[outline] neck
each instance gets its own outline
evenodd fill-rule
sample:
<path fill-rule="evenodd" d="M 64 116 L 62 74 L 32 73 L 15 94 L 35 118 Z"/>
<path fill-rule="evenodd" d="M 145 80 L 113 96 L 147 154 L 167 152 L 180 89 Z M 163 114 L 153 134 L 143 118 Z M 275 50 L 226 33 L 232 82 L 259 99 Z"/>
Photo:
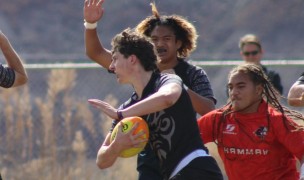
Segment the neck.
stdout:
<path fill-rule="evenodd" d="M 134 89 L 137 94 L 139 98 L 141 98 L 143 91 L 146 86 L 150 80 L 153 72 L 151 71 L 145 71 L 145 72 L 138 74 L 140 75 L 138 75 L 134 77 L 139 77 L 134 79 L 132 84 Z"/>
<path fill-rule="evenodd" d="M 244 114 L 250 113 L 254 113 L 258 111 L 259 106 L 262 100 L 260 99 L 258 99 L 258 100 L 254 102 L 246 107 L 242 109 L 237 111 L 238 112 Z"/>
<path fill-rule="evenodd" d="M 166 61 L 164 61 L 160 60 L 157 65 L 159 70 L 161 71 L 174 68 L 178 63 L 178 59 L 177 56 L 174 60 Z"/>

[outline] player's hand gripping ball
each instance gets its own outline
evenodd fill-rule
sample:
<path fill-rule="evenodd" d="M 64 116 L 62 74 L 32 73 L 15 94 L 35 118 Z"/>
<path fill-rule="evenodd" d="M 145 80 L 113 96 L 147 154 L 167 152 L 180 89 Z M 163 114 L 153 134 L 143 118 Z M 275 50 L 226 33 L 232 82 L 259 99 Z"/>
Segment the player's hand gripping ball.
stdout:
<path fill-rule="evenodd" d="M 123 130 L 122 128 L 123 133 L 128 133 L 132 128 L 135 124 L 137 121 L 138 123 L 138 124 L 137 128 L 133 131 L 133 135 L 134 135 L 142 131 L 144 131 L 144 133 L 140 138 L 147 140 L 149 139 L 149 129 L 147 124 L 143 118 L 135 116 L 133 117 L 128 117 L 121 120 L 123 124 Z M 130 148 L 123 151 L 122 152 L 120 155 L 120 157 L 126 158 L 131 157 L 137 154 L 143 150 L 147 142 L 147 141 L 142 143 L 142 146 L 138 147 Z M 118 127 L 118 123 L 114 128 L 112 132 L 110 140 L 112 142 L 115 138 L 117 133 Z"/>

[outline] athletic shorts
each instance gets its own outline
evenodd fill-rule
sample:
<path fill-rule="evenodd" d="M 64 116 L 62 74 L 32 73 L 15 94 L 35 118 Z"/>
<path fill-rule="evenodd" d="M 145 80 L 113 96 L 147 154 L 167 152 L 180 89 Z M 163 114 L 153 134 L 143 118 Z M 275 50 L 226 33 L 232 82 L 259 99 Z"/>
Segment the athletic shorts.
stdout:
<path fill-rule="evenodd" d="M 196 158 L 193 160 L 185 167 L 173 177 L 169 180 L 222 180 L 224 179 L 220 169 L 217 163 L 213 157 L 209 156 L 204 156 L 206 157 L 200 157 Z"/>

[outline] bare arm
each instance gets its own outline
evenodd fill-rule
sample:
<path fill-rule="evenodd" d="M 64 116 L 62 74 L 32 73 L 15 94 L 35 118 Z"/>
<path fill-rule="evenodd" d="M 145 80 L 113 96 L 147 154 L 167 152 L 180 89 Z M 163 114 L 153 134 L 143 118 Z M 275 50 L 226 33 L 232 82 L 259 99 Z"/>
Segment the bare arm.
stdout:
<path fill-rule="evenodd" d="M 213 100 L 207 98 L 199 94 L 187 87 L 187 91 L 189 95 L 193 106 L 195 111 L 196 112 L 202 116 L 207 113 L 215 109 L 215 104 L 214 104 Z M 175 69 L 165 69 L 167 70 L 163 70 L 162 73 L 176 74 L 174 70 Z"/>
<path fill-rule="evenodd" d="M 143 100 L 121 111 L 124 117 L 136 116 L 140 116 L 159 111 L 161 110 L 169 107 L 176 103 L 176 102 L 180 96 L 182 91 L 182 87 L 179 84 L 175 83 L 170 83 L 161 87 L 157 92 Z M 100 109 L 106 114 L 110 117 L 114 119 L 117 119 L 118 117 L 116 112 L 117 110 L 107 103 L 97 99 L 89 99 L 88 101 L 94 106 Z"/>
<path fill-rule="evenodd" d="M 213 101 L 209 99 L 198 94 L 190 89 L 187 90 L 187 91 L 190 97 L 192 104 L 194 108 L 194 109 L 198 114 L 203 115 L 215 109 L 215 106 Z"/>
<path fill-rule="evenodd" d="M 8 67 L 14 70 L 15 74 L 15 79 L 14 83 L 12 87 L 14 87 L 22 85 L 26 83 L 28 79 L 27 74 L 25 70 L 21 59 L 14 49 L 5 35 L 0 31 L 0 48 L 6 60 Z"/>
<path fill-rule="evenodd" d="M 100 40 L 98 36 L 96 28 L 94 29 L 86 29 L 85 27 L 85 48 L 87 56 L 95 62 L 99 64 L 103 67 L 107 69 L 108 69 L 111 63 L 111 57 L 112 59 L 111 52 L 107 49 L 105 49 Z M 84 7 L 84 20 L 89 23 L 96 23 L 102 18 L 104 11 L 102 7 L 104 0 L 99 1 L 95 0 L 85 0 Z"/>
<path fill-rule="evenodd" d="M 143 142 L 147 141 L 140 138 L 144 133 L 145 132 L 140 132 L 134 135 L 133 134 L 134 130 L 138 127 L 138 124 L 135 124 L 133 128 L 127 133 L 123 133 L 122 130 L 122 123 L 117 124 L 119 125 L 118 129 L 117 134 L 113 141 L 111 142 L 110 143 L 111 133 L 108 133 L 108 134 L 105 140 L 99 150 L 97 154 L 96 162 L 97 166 L 101 169 L 104 169 L 112 166 L 123 150 L 125 150 L 134 147 L 138 147 L 142 146 L 142 142 Z"/>
<path fill-rule="evenodd" d="M 290 89 L 288 95 L 288 104 L 291 106 L 299 107 L 304 106 L 304 84 L 300 84 L 298 81 L 294 83 Z"/>

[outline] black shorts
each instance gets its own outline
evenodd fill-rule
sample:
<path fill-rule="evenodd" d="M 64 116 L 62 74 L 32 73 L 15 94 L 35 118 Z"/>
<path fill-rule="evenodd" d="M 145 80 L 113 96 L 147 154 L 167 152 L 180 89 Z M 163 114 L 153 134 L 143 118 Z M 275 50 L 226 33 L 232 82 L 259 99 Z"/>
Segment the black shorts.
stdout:
<path fill-rule="evenodd" d="M 209 156 L 204 156 L 206 157 L 200 157 L 196 158 L 189 163 L 189 164 L 176 174 L 174 177 L 170 178 L 170 180 L 222 180 L 224 179 L 221 171 L 217 163 L 213 157 Z"/>

